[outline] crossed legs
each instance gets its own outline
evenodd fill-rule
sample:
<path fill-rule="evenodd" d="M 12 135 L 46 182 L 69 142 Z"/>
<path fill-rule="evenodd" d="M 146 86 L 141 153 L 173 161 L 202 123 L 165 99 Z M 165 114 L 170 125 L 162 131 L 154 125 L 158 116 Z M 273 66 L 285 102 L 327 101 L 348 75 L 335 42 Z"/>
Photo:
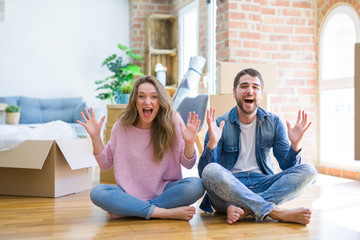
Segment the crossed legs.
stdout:
<path fill-rule="evenodd" d="M 315 181 L 317 173 L 315 169 L 310 164 L 304 164 L 298 165 L 274 175 L 267 175 L 256 173 L 243 173 L 234 175 L 229 171 L 216 163 L 210 163 L 204 169 L 202 175 L 203 182 L 213 206 L 217 211 L 226 212 L 228 216 L 227 222 L 231 224 L 242 219 L 249 214 L 253 215 L 257 221 L 263 221 L 268 216 L 276 220 L 287 222 L 293 222 L 306 225 L 310 222 L 311 214 L 311 210 L 306 208 L 286 209 L 280 209 L 277 205 L 290 200 L 300 195 L 309 186 Z"/>
<path fill-rule="evenodd" d="M 147 201 L 143 201 L 126 193 L 119 185 L 98 185 L 93 188 L 90 194 L 90 198 L 94 204 L 108 212 L 112 218 L 118 218 L 124 216 L 133 216 L 148 219 L 152 218 L 171 219 L 191 220 L 195 213 L 195 208 L 190 205 L 197 201 L 204 193 L 204 188 L 201 179 L 199 178 L 192 177 L 169 183 L 162 194 L 158 197 Z"/>

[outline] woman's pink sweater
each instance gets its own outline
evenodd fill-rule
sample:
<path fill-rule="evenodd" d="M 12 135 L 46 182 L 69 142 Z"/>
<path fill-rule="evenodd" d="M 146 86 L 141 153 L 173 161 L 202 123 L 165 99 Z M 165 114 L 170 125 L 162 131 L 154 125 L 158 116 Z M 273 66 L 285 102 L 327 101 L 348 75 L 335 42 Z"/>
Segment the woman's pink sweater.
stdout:
<path fill-rule="evenodd" d="M 170 182 L 182 179 L 181 167 L 180 164 L 188 169 L 192 168 L 196 160 L 196 151 L 191 159 L 187 159 L 184 153 L 184 148 L 185 144 L 180 131 L 179 122 L 183 121 L 174 113 L 174 120 L 176 131 L 175 139 L 171 149 L 166 152 L 160 164 L 154 163 L 153 158 L 153 146 L 150 141 L 151 137 L 150 129 L 140 129 L 133 126 L 121 126 L 118 122 L 114 124 L 111 132 L 111 136 L 103 151 L 100 155 L 95 156 L 101 170 L 107 170 L 114 166 L 114 173 L 117 184 L 127 193 L 144 201 L 152 199 L 160 195 L 163 191 L 166 185 Z"/>

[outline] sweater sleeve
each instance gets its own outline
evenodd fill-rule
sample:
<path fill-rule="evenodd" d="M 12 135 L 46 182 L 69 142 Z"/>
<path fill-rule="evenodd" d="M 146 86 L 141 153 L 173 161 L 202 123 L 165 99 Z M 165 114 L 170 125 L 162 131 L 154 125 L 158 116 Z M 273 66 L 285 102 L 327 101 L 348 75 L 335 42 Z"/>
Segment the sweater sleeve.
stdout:
<path fill-rule="evenodd" d="M 113 158 L 115 146 L 116 144 L 117 134 L 119 134 L 120 128 L 119 124 L 117 121 L 113 126 L 111 133 L 110 138 L 107 144 L 105 145 L 104 149 L 101 154 L 97 155 L 95 155 L 95 158 L 101 170 L 105 171 L 108 170 L 113 167 L 113 162 L 114 162 Z"/>
<path fill-rule="evenodd" d="M 197 153 L 195 149 L 194 147 L 194 153 L 192 157 L 190 159 L 186 157 L 184 151 L 185 147 L 185 143 L 183 138 L 182 137 L 180 126 L 180 122 L 184 122 L 178 114 L 174 114 L 174 121 L 176 133 L 176 148 L 179 152 L 180 156 L 180 162 L 185 168 L 190 169 L 193 167 L 196 161 L 197 157 Z"/>

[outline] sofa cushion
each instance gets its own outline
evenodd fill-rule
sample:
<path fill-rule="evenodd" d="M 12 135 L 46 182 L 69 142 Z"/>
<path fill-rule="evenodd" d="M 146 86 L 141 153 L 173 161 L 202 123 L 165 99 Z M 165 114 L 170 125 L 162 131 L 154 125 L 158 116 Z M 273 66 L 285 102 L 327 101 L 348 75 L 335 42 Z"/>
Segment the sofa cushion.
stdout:
<path fill-rule="evenodd" d="M 78 104 L 74 110 L 73 118 L 73 122 L 74 122 L 78 121 L 76 120 L 83 121 L 83 119 L 81 115 L 81 112 L 84 112 L 84 108 L 88 109 L 88 107 L 86 103 L 84 102 L 79 104 Z"/>
<path fill-rule="evenodd" d="M 33 98 L 21 96 L 19 98 L 19 102 L 18 106 L 20 106 L 21 107 L 20 124 L 40 123 L 44 123 L 43 118 L 40 101 L 38 98 Z"/>
<path fill-rule="evenodd" d="M 41 107 L 44 109 L 63 109 L 70 108 L 74 109 L 77 106 L 82 103 L 82 98 L 80 97 L 78 98 L 58 98 L 40 99 Z"/>
<path fill-rule="evenodd" d="M 77 97 L 79 98 L 62 98 L 64 108 L 72 108 L 74 111 L 74 108 L 78 106 L 79 104 L 83 103 L 83 101 L 81 97 Z"/>
<path fill-rule="evenodd" d="M 72 123 L 73 121 L 73 114 L 74 110 L 69 108 L 65 109 L 57 109 L 52 108 L 48 109 L 42 109 L 43 119 L 44 123 L 49 122 L 59 120 L 69 123 Z"/>
<path fill-rule="evenodd" d="M 79 98 L 60 98 L 44 99 L 40 99 L 41 109 L 42 107 L 43 118 L 44 122 L 48 122 L 52 121 L 59 120 L 69 123 L 75 122 L 74 121 L 74 111 L 77 106 L 77 105 L 82 103 L 82 99 L 81 97 Z"/>
<path fill-rule="evenodd" d="M 18 97 L 16 96 L 2 96 L 1 98 L 2 100 L 0 101 L 9 105 L 17 105 L 18 107 Z"/>

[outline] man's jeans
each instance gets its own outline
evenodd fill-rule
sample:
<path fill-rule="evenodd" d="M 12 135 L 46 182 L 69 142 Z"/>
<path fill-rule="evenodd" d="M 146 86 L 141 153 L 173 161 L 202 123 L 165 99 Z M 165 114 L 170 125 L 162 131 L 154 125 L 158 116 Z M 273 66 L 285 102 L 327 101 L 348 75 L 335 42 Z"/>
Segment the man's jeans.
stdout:
<path fill-rule="evenodd" d="M 307 189 L 310 185 L 314 183 L 316 179 L 317 173 L 315 169 L 312 165 L 306 163 L 294 166 L 279 173 L 274 175 L 268 175 L 252 172 L 244 172 L 233 174 L 228 170 L 216 163 L 209 163 L 204 169 L 202 175 L 203 182 L 215 210 L 222 212 L 226 212 L 228 206 L 232 204 L 239 207 L 248 209 L 257 221 L 263 221 L 268 214 L 278 205 L 286 201 L 288 201 L 298 196 Z"/>
<path fill-rule="evenodd" d="M 150 219 L 155 207 L 166 208 L 172 208 L 182 206 L 188 206 L 194 203 L 203 196 L 205 190 L 201 179 L 196 177 L 189 177 L 191 178 L 186 178 L 176 181 L 168 183 L 165 188 L 163 193 L 159 196 L 146 202 L 126 193 L 119 185 L 98 185 L 93 188 L 90 194 L 90 198 L 95 205 L 111 213 L 123 216 L 135 216 Z"/>

